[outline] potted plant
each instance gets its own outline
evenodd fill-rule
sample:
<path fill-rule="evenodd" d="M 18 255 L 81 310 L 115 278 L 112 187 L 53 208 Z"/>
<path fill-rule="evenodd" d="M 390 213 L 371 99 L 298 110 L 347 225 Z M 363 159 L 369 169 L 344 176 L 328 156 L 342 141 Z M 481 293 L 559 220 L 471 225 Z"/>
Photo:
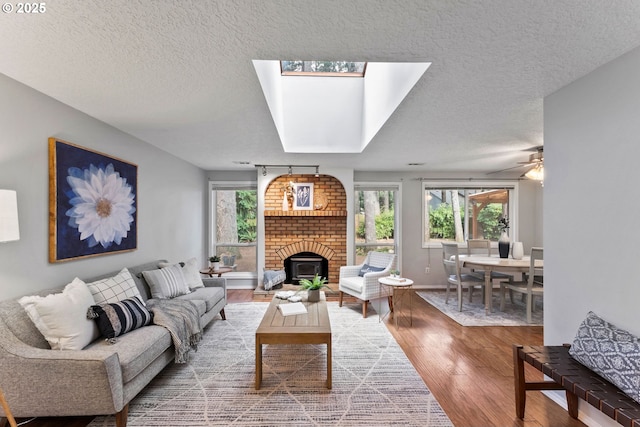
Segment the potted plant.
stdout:
<path fill-rule="evenodd" d="M 316 274 L 312 280 L 306 279 L 300 279 L 299 283 L 301 290 L 307 290 L 308 298 L 307 296 L 307 301 L 312 302 L 316 302 L 320 300 L 319 293 L 320 289 L 326 287 L 328 288 L 328 285 L 326 284 L 327 280 L 326 278 L 322 278 Z"/>
<path fill-rule="evenodd" d="M 210 257 L 209 260 L 211 264 L 211 268 L 214 270 L 218 270 L 220 266 L 220 257 L 216 255 L 214 255 Z"/>
<path fill-rule="evenodd" d="M 396 269 L 390 271 L 391 277 L 398 278 L 400 277 L 400 271 Z"/>

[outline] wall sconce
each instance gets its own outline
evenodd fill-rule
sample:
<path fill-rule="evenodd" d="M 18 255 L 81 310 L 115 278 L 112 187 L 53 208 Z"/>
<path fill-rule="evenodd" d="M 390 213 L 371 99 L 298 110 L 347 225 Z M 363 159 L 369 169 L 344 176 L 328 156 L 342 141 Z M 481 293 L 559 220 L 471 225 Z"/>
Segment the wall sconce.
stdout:
<path fill-rule="evenodd" d="M 17 191 L 0 189 L 0 242 L 18 241 L 20 237 L 19 232 L 18 212 L 17 207 Z"/>

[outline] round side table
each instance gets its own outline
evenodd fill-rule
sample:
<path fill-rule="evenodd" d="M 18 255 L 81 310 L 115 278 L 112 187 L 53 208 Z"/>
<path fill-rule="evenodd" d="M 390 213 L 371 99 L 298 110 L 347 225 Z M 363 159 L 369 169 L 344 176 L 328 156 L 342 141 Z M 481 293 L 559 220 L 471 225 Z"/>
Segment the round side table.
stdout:
<path fill-rule="evenodd" d="M 393 316 L 396 326 L 396 330 L 398 327 L 398 320 L 408 297 L 409 311 L 409 324 L 412 325 L 412 295 L 411 288 L 414 282 L 410 279 L 404 278 L 393 278 L 389 276 L 378 279 L 379 283 L 385 291 L 389 304 L 390 316 Z"/>

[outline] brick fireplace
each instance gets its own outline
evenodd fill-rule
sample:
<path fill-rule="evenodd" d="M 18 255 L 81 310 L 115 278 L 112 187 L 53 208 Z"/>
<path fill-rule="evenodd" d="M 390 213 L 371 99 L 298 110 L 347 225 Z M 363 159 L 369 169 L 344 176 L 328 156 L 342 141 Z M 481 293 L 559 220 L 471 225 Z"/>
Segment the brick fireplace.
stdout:
<path fill-rule="evenodd" d="M 299 254 L 306 256 L 314 254 L 327 260 L 328 282 L 337 284 L 340 266 L 346 265 L 347 212 L 345 191 L 340 181 L 333 177 L 326 175 L 319 176 L 295 174 L 281 176 L 273 180 L 268 186 L 265 193 L 265 269 L 285 269 L 285 261 Z M 289 181 L 297 183 L 313 183 L 314 191 L 314 199 L 317 209 L 309 210 L 293 210 L 290 205 L 287 210 L 283 210 L 284 188 Z"/>

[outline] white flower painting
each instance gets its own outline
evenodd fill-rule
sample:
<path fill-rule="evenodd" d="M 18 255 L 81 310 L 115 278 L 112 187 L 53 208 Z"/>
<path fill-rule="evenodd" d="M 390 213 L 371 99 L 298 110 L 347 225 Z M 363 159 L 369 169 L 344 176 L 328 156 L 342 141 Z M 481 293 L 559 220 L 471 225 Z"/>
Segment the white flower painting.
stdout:
<path fill-rule="evenodd" d="M 127 162 L 50 137 L 49 141 L 50 159 L 50 206 L 50 239 L 49 258 L 50 262 L 58 262 L 78 258 L 132 250 L 137 248 L 137 166 Z"/>

